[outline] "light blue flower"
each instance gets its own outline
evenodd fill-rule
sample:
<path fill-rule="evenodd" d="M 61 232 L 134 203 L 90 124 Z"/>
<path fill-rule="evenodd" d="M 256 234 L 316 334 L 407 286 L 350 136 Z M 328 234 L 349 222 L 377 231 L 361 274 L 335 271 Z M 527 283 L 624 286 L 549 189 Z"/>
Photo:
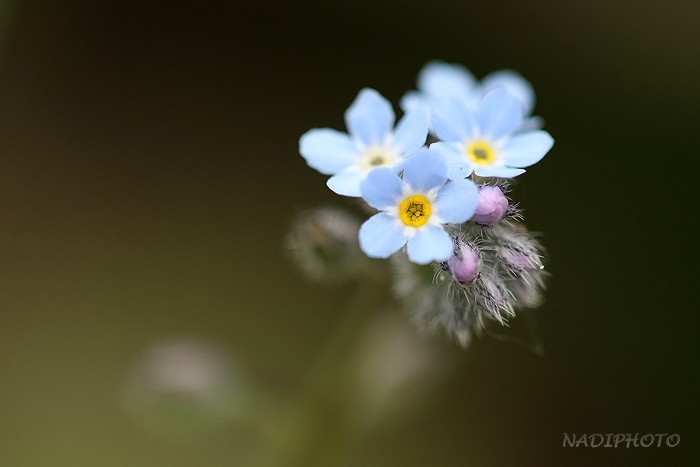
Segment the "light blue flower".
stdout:
<path fill-rule="evenodd" d="M 359 197 L 361 183 L 372 169 L 383 167 L 399 169 L 402 160 L 425 144 L 428 132 L 428 116 L 421 108 L 407 112 L 394 128 L 395 114 L 390 103 L 375 90 L 366 88 L 361 91 L 345 113 L 345 121 L 349 134 L 328 128 L 312 129 L 301 136 L 298 150 L 309 166 L 326 175 L 332 175 L 327 182 L 328 188 L 341 195 Z"/>
<path fill-rule="evenodd" d="M 442 101 L 455 99 L 464 102 L 471 111 L 475 109 L 480 99 L 488 92 L 497 88 L 501 87 L 518 100 L 522 107 L 523 115 L 527 116 L 531 113 L 535 102 L 535 95 L 532 87 L 529 82 L 516 72 L 509 70 L 502 70 L 489 74 L 480 82 L 463 66 L 456 64 L 450 64 L 440 61 L 432 61 L 425 65 L 419 73 L 417 81 L 418 91 L 410 91 L 401 99 L 401 107 L 405 111 L 417 108 L 428 110 Z"/>
<path fill-rule="evenodd" d="M 540 130 L 531 130 L 521 131 L 520 126 L 523 120 L 523 109 L 519 101 L 503 88 L 498 88 L 485 94 L 472 111 L 465 102 L 457 100 L 443 101 L 432 110 L 432 118 L 435 134 L 442 142 L 433 143 L 430 148 L 440 153 L 447 163 L 449 179 L 457 179 L 467 177 L 474 173 L 479 176 L 511 178 L 526 172 L 523 168 L 534 164 L 541 160 L 552 147 L 554 140 L 547 132 Z"/>
<path fill-rule="evenodd" d="M 402 178 L 389 168 L 379 168 L 372 171 L 361 184 L 362 197 L 371 206 L 381 211 L 366 221 L 359 230 L 360 247 L 368 256 L 376 258 L 388 258 L 406 245 L 409 259 L 415 263 L 426 264 L 432 261 L 445 261 L 453 254 L 453 243 L 443 224 L 463 223 L 473 216 L 478 202 L 478 189 L 474 183 L 465 179 L 447 181 L 447 167 L 441 157 L 432 150 L 421 149 L 404 161 Z"/>

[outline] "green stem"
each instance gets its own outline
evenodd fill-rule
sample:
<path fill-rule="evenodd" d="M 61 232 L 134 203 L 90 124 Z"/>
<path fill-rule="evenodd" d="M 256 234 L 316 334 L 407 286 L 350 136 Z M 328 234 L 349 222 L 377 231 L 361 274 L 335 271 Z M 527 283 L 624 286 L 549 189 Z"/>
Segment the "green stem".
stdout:
<path fill-rule="evenodd" d="M 348 374 L 357 349 L 357 341 L 368 320 L 377 311 L 376 304 L 388 288 L 383 277 L 366 277 L 360 280 L 355 291 L 347 305 L 342 318 L 329 338 L 323 351 L 315 365 L 311 368 L 303 388 L 297 407 L 290 415 L 289 424 L 284 427 L 285 433 L 281 447 L 272 465 L 288 467 L 333 466 L 339 463 L 346 451 L 348 442 L 353 438 L 352 408 L 353 396 L 351 389 L 352 383 Z"/>

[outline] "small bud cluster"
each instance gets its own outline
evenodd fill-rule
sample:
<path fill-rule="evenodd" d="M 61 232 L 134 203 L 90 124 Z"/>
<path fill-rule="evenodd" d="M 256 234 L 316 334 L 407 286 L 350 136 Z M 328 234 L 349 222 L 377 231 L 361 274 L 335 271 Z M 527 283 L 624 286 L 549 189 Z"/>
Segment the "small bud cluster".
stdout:
<path fill-rule="evenodd" d="M 355 275 L 360 270 L 366 259 L 359 249 L 357 234 L 360 224 L 359 220 L 343 210 L 330 207 L 324 207 L 309 211 L 299 216 L 287 238 L 287 246 L 293 259 L 308 278 L 322 282 L 337 282 Z"/>
<path fill-rule="evenodd" d="M 535 307 L 541 304 L 545 274 L 542 262 L 542 246 L 518 221 L 520 214 L 510 209 L 503 187 L 485 185 L 480 187 L 480 193 L 486 198 L 478 204 L 497 206 L 493 209 L 483 209 L 484 215 L 456 227 L 451 232 L 453 243 L 453 256 L 428 271 L 410 263 L 405 257 L 397 257 L 394 262 L 397 277 L 395 291 L 411 311 L 419 325 L 434 331 L 443 330 L 455 338 L 461 345 L 466 346 L 474 334 L 478 334 L 490 320 L 505 325 L 509 319 L 515 316 L 516 310 Z M 487 219 L 486 213 L 491 213 Z"/>

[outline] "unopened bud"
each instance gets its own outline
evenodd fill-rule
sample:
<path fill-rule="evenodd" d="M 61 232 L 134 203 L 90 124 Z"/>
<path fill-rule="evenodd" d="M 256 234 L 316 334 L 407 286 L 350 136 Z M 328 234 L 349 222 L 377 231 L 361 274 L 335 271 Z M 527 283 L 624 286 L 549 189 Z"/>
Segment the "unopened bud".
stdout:
<path fill-rule="evenodd" d="M 513 306 L 506 288 L 496 277 L 490 277 L 482 280 L 481 286 L 477 289 L 476 297 L 478 305 L 487 312 L 494 318 L 503 323 L 505 321 L 503 313 L 510 317 L 514 316 Z"/>
<path fill-rule="evenodd" d="M 467 244 L 461 243 L 455 249 L 453 256 L 448 259 L 447 264 L 448 269 L 455 281 L 463 284 L 472 282 L 477 278 L 479 273 L 480 259 L 478 252 L 474 248 Z"/>
<path fill-rule="evenodd" d="M 522 252 L 513 250 L 506 248 L 502 248 L 501 253 L 504 260 L 511 270 L 517 272 L 528 272 L 541 269 L 542 265 L 541 260 L 536 250 L 530 250 Z"/>
<path fill-rule="evenodd" d="M 508 200 L 499 187 L 495 186 L 481 186 L 479 189 L 479 198 L 477 207 L 474 215 L 471 219 L 480 224 L 492 225 L 502 219 L 507 212 L 509 204 Z"/>

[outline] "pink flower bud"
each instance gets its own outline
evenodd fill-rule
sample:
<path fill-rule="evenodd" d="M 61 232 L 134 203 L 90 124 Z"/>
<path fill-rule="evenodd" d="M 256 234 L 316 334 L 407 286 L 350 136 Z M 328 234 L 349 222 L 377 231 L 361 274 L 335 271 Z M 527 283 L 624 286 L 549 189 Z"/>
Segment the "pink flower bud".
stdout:
<path fill-rule="evenodd" d="M 476 210 L 472 220 L 480 224 L 490 225 L 494 224 L 503 218 L 509 206 L 508 200 L 498 186 L 481 186 L 479 189 L 479 198 Z"/>
<path fill-rule="evenodd" d="M 468 245 L 462 244 L 457 247 L 457 250 L 453 256 L 449 258 L 447 262 L 449 270 L 454 280 L 460 283 L 467 283 L 471 282 L 477 278 L 479 272 L 480 260 L 478 252 Z"/>
<path fill-rule="evenodd" d="M 505 249 L 502 253 L 503 258 L 508 266 L 517 271 L 524 272 L 532 271 L 540 268 L 541 263 L 538 256 L 533 252 L 529 254 L 521 252 Z"/>
<path fill-rule="evenodd" d="M 542 261 L 537 253 L 537 251 L 529 249 L 522 249 L 519 251 L 506 248 L 500 248 L 499 252 L 509 269 L 513 272 L 521 273 L 538 270 L 542 268 Z"/>

